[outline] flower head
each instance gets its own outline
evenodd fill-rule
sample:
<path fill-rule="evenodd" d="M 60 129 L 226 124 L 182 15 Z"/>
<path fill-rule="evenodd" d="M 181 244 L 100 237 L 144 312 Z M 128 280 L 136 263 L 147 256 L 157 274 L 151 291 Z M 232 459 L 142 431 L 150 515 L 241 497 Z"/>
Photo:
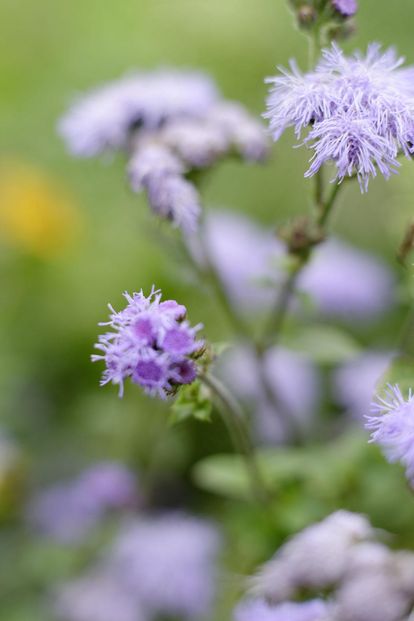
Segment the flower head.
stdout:
<path fill-rule="evenodd" d="M 213 526 L 195 518 L 178 514 L 166 514 L 158 517 L 137 520 L 127 525 L 117 538 L 107 560 L 108 566 L 138 598 L 150 618 L 163 616 L 192 619 L 206 616 L 209 612 L 215 595 L 216 558 L 219 547 L 219 535 Z"/>
<path fill-rule="evenodd" d="M 273 606 L 261 599 L 250 599 L 240 603 L 236 608 L 234 612 L 234 621 L 323 621 L 327 620 L 328 606 L 323 600 L 312 600 L 298 603 L 294 602 L 285 602 L 281 604 Z"/>
<path fill-rule="evenodd" d="M 335 10 L 339 13 L 345 17 L 349 17 L 353 16 L 357 12 L 358 8 L 357 0 L 332 0 L 332 5 Z"/>
<path fill-rule="evenodd" d="M 110 306 L 111 313 L 109 322 L 101 324 L 109 326 L 114 330 L 100 336 L 96 346 L 103 354 L 91 356 L 93 361 L 103 360 L 106 365 L 101 384 L 111 382 L 119 385 L 122 397 L 124 380 L 129 377 L 135 383 L 143 387 L 148 394 L 165 398 L 178 385 L 192 382 L 196 376 L 196 369 L 194 358 L 202 348 L 203 342 L 197 339 L 196 335 L 201 326 L 192 327 L 185 319 L 186 308 L 173 300 L 161 301 L 161 292 L 153 290 L 149 296 L 145 297 L 142 291 L 133 295 L 123 294 L 129 304 L 122 311 L 117 312 Z"/>
<path fill-rule="evenodd" d="M 367 416 L 366 428 L 372 430 L 371 441 L 381 446 L 390 462 L 400 462 L 405 466 L 408 479 L 414 485 L 414 397 L 410 389 L 407 399 L 405 399 L 398 385 L 388 385 L 384 398 L 377 396 L 376 400 L 371 404 L 371 413 Z"/>
<path fill-rule="evenodd" d="M 136 485 L 132 473 L 120 464 L 108 462 L 96 464 L 84 471 L 76 478 L 68 482 L 55 484 L 42 491 L 33 498 L 29 504 L 27 515 L 30 525 L 39 532 L 61 543 L 70 544 L 80 541 L 98 524 L 108 511 L 130 507 L 136 504 L 137 498 Z"/>
<path fill-rule="evenodd" d="M 413 69 L 400 69 L 403 62 L 391 48 L 382 54 L 378 44 L 371 44 L 365 57 L 358 53 L 347 58 L 336 44 L 323 51 L 323 57 L 313 72 L 302 74 L 294 62 L 291 63 L 291 71 L 281 70 L 283 74 L 267 80 L 273 85 L 268 100 L 268 109 L 266 113 L 274 139 L 278 140 L 287 127 L 293 126 L 298 139 L 304 129 L 310 129 L 309 133 L 302 143 L 313 150 L 310 167 L 305 176 L 313 176 L 325 162 L 333 162 L 337 170 L 334 180 L 340 182 L 346 177 L 357 176 L 362 191 L 366 191 L 370 178 L 376 176 L 378 170 L 386 178 L 397 171 L 399 165 L 396 158 L 400 152 L 409 157 L 413 151 L 414 137 L 414 110 Z M 352 9 L 351 2 L 337 2 L 344 8 Z"/>
<path fill-rule="evenodd" d="M 94 156 L 108 149 L 117 149 L 125 147 L 131 127 L 138 126 L 153 129 L 158 127 L 163 123 L 174 118 L 185 117 L 202 116 L 217 99 L 218 94 L 214 84 L 207 76 L 197 72 L 160 69 L 162 70 L 145 73 L 141 72 L 129 75 L 94 91 L 77 101 L 69 110 L 59 123 L 59 131 L 73 154 L 82 157 Z"/>

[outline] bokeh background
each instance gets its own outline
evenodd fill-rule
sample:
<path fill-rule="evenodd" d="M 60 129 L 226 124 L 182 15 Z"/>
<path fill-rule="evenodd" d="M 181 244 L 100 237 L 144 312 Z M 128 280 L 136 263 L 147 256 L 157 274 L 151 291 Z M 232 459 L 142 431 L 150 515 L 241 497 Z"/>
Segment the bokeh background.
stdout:
<path fill-rule="evenodd" d="M 0 423 L 5 445 L 0 447 L 0 618 L 9 621 L 44 621 L 51 612 L 43 599 L 56 580 L 77 575 L 93 556 L 95 548 L 80 551 L 52 544 L 26 530 L 24 514 L 28 498 L 44 486 L 77 474 L 84 467 L 101 460 L 118 460 L 135 471 L 138 482 L 151 472 L 151 502 L 154 507 L 181 507 L 206 515 L 220 523 L 228 544 L 223 552 L 227 591 L 236 592 L 231 576 L 249 571 L 253 564 L 268 557 L 281 537 L 342 502 L 355 510 L 369 511 L 377 525 L 393 531 L 397 541 L 414 546 L 413 511 L 402 473 L 385 465 L 375 451 L 350 442 L 358 455 L 362 484 L 351 483 L 342 501 L 331 488 L 316 508 L 312 484 L 304 503 L 280 508 L 281 520 L 263 524 L 252 509 L 201 490 L 192 479 L 192 465 L 212 453 L 231 450 L 220 422 L 205 425 L 195 422 L 168 428 L 166 408 L 129 386 L 122 401 L 111 387 L 99 388 L 100 369 L 89 358 L 108 300 L 119 308 L 122 290 L 149 290 L 153 283 L 188 306 L 193 322 L 202 321 L 211 341 L 226 341 L 230 333 L 226 319 L 205 288 L 191 278 L 163 243 L 143 197 L 132 194 L 126 182 L 123 157 L 83 160 L 71 159 L 56 132 L 56 121 L 79 92 L 117 77 L 129 69 L 173 66 L 197 68 L 212 74 L 226 97 L 239 100 L 258 116 L 264 109 L 265 77 L 294 55 L 306 66 L 306 41 L 294 27 L 285 0 L 127 0 L 121 1 L 75 0 L 71 2 L 0 0 L 0 265 L 2 289 L 0 297 Z M 307 153 L 292 148 L 292 135 L 286 135 L 274 148 L 268 165 L 247 167 L 234 162 L 221 164 L 204 186 L 204 200 L 209 209 L 224 208 L 240 211 L 273 229 L 286 218 L 306 210 L 309 204 L 309 183 L 303 177 Z M 414 175 L 410 164 L 405 162 L 399 176 L 388 183 L 378 178 L 365 196 L 356 187 L 347 189 L 334 222 L 335 231 L 344 238 L 383 257 L 394 271 L 402 289 L 411 283 L 409 276 L 395 261 L 395 252 L 413 210 Z M 414 6 L 411 0 L 400 0 L 392 5 L 376 0 L 360 0 L 356 37 L 343 45 L 349 50 L 374 40 L 393 45 L 414 64 L 412 33 Z M 404 307 L 403 302 L 378 325 L 347 328 L 361 345 L 391 349 L 395 343 Z M 223 617 L 233 594 L 223 597 L 217 620 Z M 396 517 L 395 502 L 402 508 Z"/>

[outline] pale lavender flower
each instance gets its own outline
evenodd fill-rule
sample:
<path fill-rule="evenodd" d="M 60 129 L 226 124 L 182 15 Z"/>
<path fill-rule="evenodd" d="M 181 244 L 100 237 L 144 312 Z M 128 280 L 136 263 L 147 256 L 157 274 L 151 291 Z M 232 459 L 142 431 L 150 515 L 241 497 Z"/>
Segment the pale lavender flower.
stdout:
<path fill-rule="evenodd" d="M 265 160 L 269 152 L 269 148 L 268 139 L 261 123 L 249 114 L 243 106 L 235 102 L 228 102 L 224 101 L 218 103 L 210 109 L 208 116 L 209 121 L 227 138 L 229 145 L 234 147 L 247 161 L 258 162 Z"/>
<path fill-rule="evenodd" d="M 414 136 L 414 106 L 413 69 L 400 69 L 404 59 L 398 58 L 393 48 L 381 54 L 380 46 L 371 43 L 364 58 L 358 52 L 347 58 L 337 45 L 333 44 L 331 48 L 323 51 L 323 58 L 312 73 L 302 74 L 294 62 L 291 63 L 291 71 L 281 70 L 283 74 L 267 80 L 273 85 L 268 100 L 268 110 L 265 115 L 270 121 L 270 129 L 276 141 L 287 127 L 293 126 L 298 139 L 303 129 L 310 129 L 309 135 L 302 141 L 314 151 L 309 169 L 305 176 L 313 176 L 325 162 L 334 161 L 337 170 L 334 180 L 339 182 L 349 175 L 358 177 L 362 192 L 366 191 L 370 177 L 375 176 L 379 170 L 386 178 L 397 171 L 398 163 L 396 159 L 400 151 L 409 158 L 413 150 Z"/>
<path fill-rule="evenodd" d="M 136 595 L 118 580 L 110 572 L 99 569 L 77 579 L 63 584 L 54 591 L 53 598 L 53 610 L 59 620 L 67 621 L 143 621 L 148 618 L 142 613 L 141 605 Z"/>
<path fill-rule="evenodd" d="M 358 5 L 356 0 L 332 0 L 332 4 L 334 8 L 342 15 L 346 17 L 354 16 L 358 9 Z"/>
<path fill-rule="evenodd" d="M 258 599 L 250 599 L 242 602 L 237 606 L 234 612 L 234 621 L 328 621 L 327 615 L 329 611 L 329 606 L 322 600 L 311 600 L 298 603 L 294 602 L 285 602 L 281 604 L 272 606 L 264 600 Z"/>
<path fill-rule="evenodd" d="M 180 157 L 187 166 L 191 168 L 205 168 L 210 166 L 227 153 L 229 146 L 226 137 L 220 129 L 209 121 L 207 116 L 207 120 L 179 119 L 167 124 L 160 136 L 161 141 Z"/>
<path fill-rule="evenodd" d="M 119 385 L 119 395 L 123 394 L 124 379 L 131 378 L 132 382 L 140 385 L 148 394 L 164 398 L 179 385 L 190 383 L 196 378 L 196 367 L 193 359 L 200 351 L 203 345 L 202 341 L 197 340 L 196 335 L 201 326 L 192 327 L 185 319 L 186 308 L 173 300 L 161 301 L 161 293 L 153 289 L 147 298 L 143 293 L 123 294 L 128 303 L 125 309 L 117 313 L 110 305 L 111 314 L 109 322 L 100 324 L 111 327 L 113 331 L 100 336 L 97 346 L 104 354 L 91 356 L 93 361 L 103 360 L 106 365 L 101 385 L 111 382 Z"/>
<path fill-rule="evenodd" d="M 395 301 L 395 279 L 390 269 L 379 259 L 367 253 L 336 239 L 332 239 L 326 242 L 316 249 L 310 262 L 305 268 L 299 280 L 298 286 L 300 290 L 310 296 L 316 306 L 319 313 L 350 320 L 370 320 L 383 314 Z"/>
<path fill-rule="evenodd" d="M 388 385 L 384 398 L 379 396 L 371 405 L 371 413 L 367 416 L 366 428 L 372 431 L 371 440 L 382 448 L 389 462 L 400 462 L 404 465 L 408 479 L 414 486 L 414 397 L 410 389 L 407 399 L 405 399 L 398 385 Z"/>
<path fill-rule="evenodd" d="M 128 174 L 132 189 L 137 192 L 143 190 L 148 184 L 151 178 L 157 179 L 161 177 L 172 175 L 180 175 L 184 173 L 186 169 L 182 161 L 175 155 L 164 145 L 160 143 L 148 141 L 136 150 L 130 160 L 128 166 Z"/>
<path fill-rule="evenodd" d="M 129 75 L 94 91 L 80 99 L 69 110 L 59 123 L 59 131 L 73 154 L 83 157 L 96 155 L 107 149 L 117 149 L 126 147 L 130 131 L 136 126 L 152 129 L 159 127 L 163 122 L 180 117 L 202 117 L 219 97 L 216 88 L 210 79 L 202 73 L 169 69 L 145 73 L 137 73 Z"/>
<path fill-rule="evenodd" d="M 136 504 L 138 499 L 135 480 L 131 472 L 118 463 L 104 462 L 95 465 L 81 473 L 78 477 L 70 481 L 53 485 L 40 492 L 30 501 L 27 511 L 27 519 L 30 526 L 44 535 L 64 544 L 79 542 L 98 524 L 109 511 L 132 507 Z"/>
<path fill-rule="evenodd" d="M 334 586 L 340 582 L 344 576 L 353 553 L 355 544 L 368 539 L 372 536 L 373 530 L 369 522 L 364 516 L 344 511 L 337 511 L 321 522 L 311 525 L 295 536 L 280 549 L 272 560 L 265 565 L 254 581 L 253 592 L 260 597 L 264 597 L 276 603 L 295 597 L 303 589 L 313 589 L 317 591 Z"/>
<path fill-rule="evenodd" d="M 392 357 L 392 352 L 380 351 L 368 351 L 353 359 L 346 362 L 335 371 L 333 381 L 336 399 L 355 419 L 362 420 L 368 410 L 374 394 L 376 386 L 389 367 Z"/>
<path fill-rule="evenodd" d="M 130 523 L 118 537 L 108 558 L 108 562 L 121 582 L 134 592 L 142 604 L 145 612 L 151 617 L 164 615 L 191 620 L 208 615 L 214 600 L 216 584 L 216 558 L 219 547 L 219 535 L 213 526 L 199 519 L 178 514 L 166 514 L 162 516 L 142 519 Z"/>
<path fill-rule="evenodd" d="M 186 241 L 195 260 L 202 267 L 212 266 L 217 272 L 235 308 L 250 312 L 264 310 L 270 306 L 274 299 L 274 293 L 268 282 L 274 282 L 275 276 L 280 278 L 281 274 L 275 265 L 277 260 L 284 255 L 284 246 L 274 235 L 245 216 L 228 211 L 216 210 L 206 214 L 200 233 L 202 240 L 201 245 L 197 238 L 188 238 Z"/>
<path fill-rule="evenodd" d="M 182 177 L 177 175 L 164 175 L 156 176 L 150 175 L 147 184 L 147 194 L 149 203 L 154 212 L 161 217 L 170 220 L 176 227 L 181 228 L 186 234 L 195 233 L 201 213 L 200 197 L 194 185 Z"/>

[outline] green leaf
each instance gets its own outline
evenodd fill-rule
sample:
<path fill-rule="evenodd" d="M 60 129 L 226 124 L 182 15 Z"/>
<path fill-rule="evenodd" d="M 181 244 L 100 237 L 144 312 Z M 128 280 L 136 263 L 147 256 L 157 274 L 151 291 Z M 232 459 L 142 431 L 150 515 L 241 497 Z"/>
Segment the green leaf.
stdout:
<path fill-rule="evenodd" d="M 212 404 L 208 394 L 205 388 L 200 381 L 196 381 L 187 386 L 183 386 L 180 390 L 178 395 L 172 406 L 170 420 L 170 424 L 177 424 L 190 418 L 194 418 L 203 422 L 210 422 L 212 414 Z"/>
<path fill-rule="evenodd" d="M 391 362 L 387 371 L 380 380 L 377 385 L 377 391 L 381 393 L 386 388 L 387 384 L 398 384 L 402 392 L 406 395 L 409 389 L 414 389 L 414 360 L 411 356 L 405 355 L 400 355 Z"/>
<path fill-rule="evenodd" d="M 308 354 L 314 361 L 320 364 L 336 364 L 344 362 L 353 358 L 361 352 L 361 347 L 353 337 L 344 331 L 336 327 L 315 325 L 317 326 L 308 327 L 296 332 L 293 338 L 288 339 L 286 344 L 291 348 Z"/>
<path fill-rule="evenodd" d="M 346 490 L 352 483 L 354 474 L 358 468 L 358 461 L 367 449 L 367 439 L 365 435 L 352 433 L 341 438 L 332 444 L 295 448 L 279 447 L 257 451 L 258 464 L 264 479 L 271 493 L 277 495 L 295 486 L 306 489 L 317 498 L 329 500 L 338 492 Z M 246 500 L 250 498 L 251 492 L 249 477 L 243 459 L 238 455 L 215 455 L 204 459 L 196 464 L 193 470 L 193 477 L 197 485 L 206 490 L 226 497 Z"/>

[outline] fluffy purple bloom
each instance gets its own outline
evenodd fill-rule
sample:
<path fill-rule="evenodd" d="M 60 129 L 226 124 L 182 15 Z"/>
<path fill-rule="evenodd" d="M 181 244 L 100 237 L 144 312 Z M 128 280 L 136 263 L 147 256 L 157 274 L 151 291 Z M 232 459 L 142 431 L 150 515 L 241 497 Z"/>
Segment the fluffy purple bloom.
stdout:
<path fill-rule="evenodd" d="M 122 311 L 117 312 L 110 306 L 111 313 L 109 322 L 100 324 L 111 327 L 113 331 L 100 336 L 97 346 L 104 354 L 91 356 L 93 361 L 103 360 L 106 365 L 101 385 L 111 382 L 119 385 L 119 395 L 123 395 L 123 382 L 129 377 L 135 383 L 143 387 L 148 394 L 165 398 L 176 386 L 192 382 L 196 376 L 196 367 L 193 359 L 201 350 L 203 343 L 195 337 L 201 325 L 193 327 L 185 320 L 186 308 L 173 300 L 161 301 L 161 292 L 153 290 L 147 298 L 142 292 L 131 295 L 123 293 L 128 303 Z"/>
<path fill-rule="evenodd" d="M 299 281 L 299 289 L 310 297 L 319 312 L 325 315 L 351 320 L 357 319 L 366 320 L 382 315 L 392 304 L 395 300 L 395 280 L 391 271 L 381 260 L 365 252 L 348 245 L 338 239 L 333 239 L 326 242 L 316 249 L 310 263 L 304 270 Z"/>
<path fill-rule="evenodd" d="M 81 541 L 95 525 L 99 523 L 108 511 L 130 507 L 135 505 L 137 501 L 136 483 L 132 473 L 118 463 L 103 462 L 95 465 L 85 471 L 78 477 L 66 483 L 60 483 L 47 488 L 32 499 L 29 505 L 27 513 L 29 524 L 36 530 L 53 539 L 65 544 Z"/>
<path fill-rule="evenodd" d="M 370 178 L 376 175 L 378 170 L 386 178 L 395 173 L 398 166 L 397 157 L 400 152 L 411 157 L 414 140 L 414 104 L 413 69 L 400 69 L 404 59 L 398 58 L 394 50 L 390 49 L 382 54 L 378 44 L 371 44 L 365 57 L 357 53 L 347 58 L 337 45 L 333 44 L 331 48 L 323 51 L 323 57 L 313 72 L 302 74 L 295 63 L 291 62 L 290 71 L 281 69 L 282 74 L 266 80 L 273 85 L 267 102 L 268 109 L 265 115 L 269 120 L 272 134 L 276 141 L 288 127 L 294 127 L 298 139 L 305 128 L 311 130 L 303 142 L 313 150 L 310 167 L 305 176 L 313 176 L 325 162 L 334 161 L 337 170 L 334 180 L 340 182 L 347 176 L 357 176 L 362 190 L 366 191 Z"/>
<path fill-rule="evenodd" d="M 298 603 L 294 602 L 287 602 L 273 606 L 269 604 L 264 600 L 258 599 L 251 599 L 240 603 L 236 608 L 234 612 L 234 621 L 327 621 L 327 616 L 329 609 L 328 605 L 322 600 L 312 600 Z"/>
<path fill-rule="evenodd" d="M 90 573 L 75 580 L 63 584 L 55 591 L 53 599 L 53 606 L 55 614 L 60 621 L 143 621 L 147 619 L 143 614 L 137 596 L 120 583 L 110 572 L 99 570 Z"/>
<path fill-rule="evenodd" d="M 389 385 L 384 398 L 379 396 L 371 405 L 371 412 L 366 418 L 366 428 L 372 431 L 371 440 L 382 448 L 387 458 L 391 463 L 400 462 L 404 465 L 408 479 L 414 486 L 414 397 L 410 389 L 407 399 L 404 398 L 398 385 Z"/>
<path fill-rule="evenodd" d="M 219 547 L 219 536 L 214 527 L 198 519 L 178 514 L 167 514 L 163 516 L 138 520 L 127 525 L 116 541 L 108 559 L 109 566 L 122 582 L 137 596 L 145 611 L 151 618 L 160 615 L 189 619 L 203 618 L 209 614 L 214 599 L 216 583 L 216 558 Z"/>
<path fill-rule="evenodd" d="M 342 16 L 349 17 L 355 15 L 358 9 L 358 5 L 356 0 L 332 0 L 332 4 L 335 10 L 339 12 Z"/>
<path fill-rule="evenodd" d="M 167 124 L 161 135 L 161 141 L 178 154 L 185 164 L 190 168 L 205 168 L 210 166 L 227 153 L 229 145 L 225 135 L 219 127 L 209 122 L 207 116 L 207 120 L 180 119 Z"/>
<path fill-rule="evenodd" d="M 354 359 L 348 361 L 336 370 L 333 379 L 335 394 L 337 401 L 348 410 L 351 415 L 357 419 L 362 420 L 368 410 L 375 391 L 376 385 L 387 370 L 390 364 L 392 356 L 392 352 L 372 351 L 368 351 Z"/>
<path fill-rule="evenodd" d="M 161 217 L 169 220 L 176 226 L 180 228 L 186 233 L 192 233 L 196 231 L 201 212 L 200 197 L 194 185 L 179 175 L 162 175 L 156 176 L 151 174 L 146 184 L 147 188 L 147 194 L 149 203 L 154 212 Z"/>
<path fill-rule="evenodd" d="M 175 155 L 165 146 L 161 144 L 153 142 L 148 142 L 135 151 L 128 165 L 128 173 L 132 189 L 137 192 L 143 190 L 147 185 L 151 177 L 156 178 L 172 175 L 179 175 L 185 173 L 185 167 L 181 160 Z"/>
<path fill-rule="evenodd" d="M 107 149 L 117 149 L 126 147 L 130 130 L 136 126 L 152 129 L 171 119 L 182 117 L 202 117 L 218 98 L 218 94 L 214 84 L 208 77 L 200 73 L 170 69 L 150 72 L 132 74 L 94 91 L 82 98 L 72 106 L 59 123 L 59 131 L 73 154 L 82 157 L 88 157 L 96 155 Z"/>

